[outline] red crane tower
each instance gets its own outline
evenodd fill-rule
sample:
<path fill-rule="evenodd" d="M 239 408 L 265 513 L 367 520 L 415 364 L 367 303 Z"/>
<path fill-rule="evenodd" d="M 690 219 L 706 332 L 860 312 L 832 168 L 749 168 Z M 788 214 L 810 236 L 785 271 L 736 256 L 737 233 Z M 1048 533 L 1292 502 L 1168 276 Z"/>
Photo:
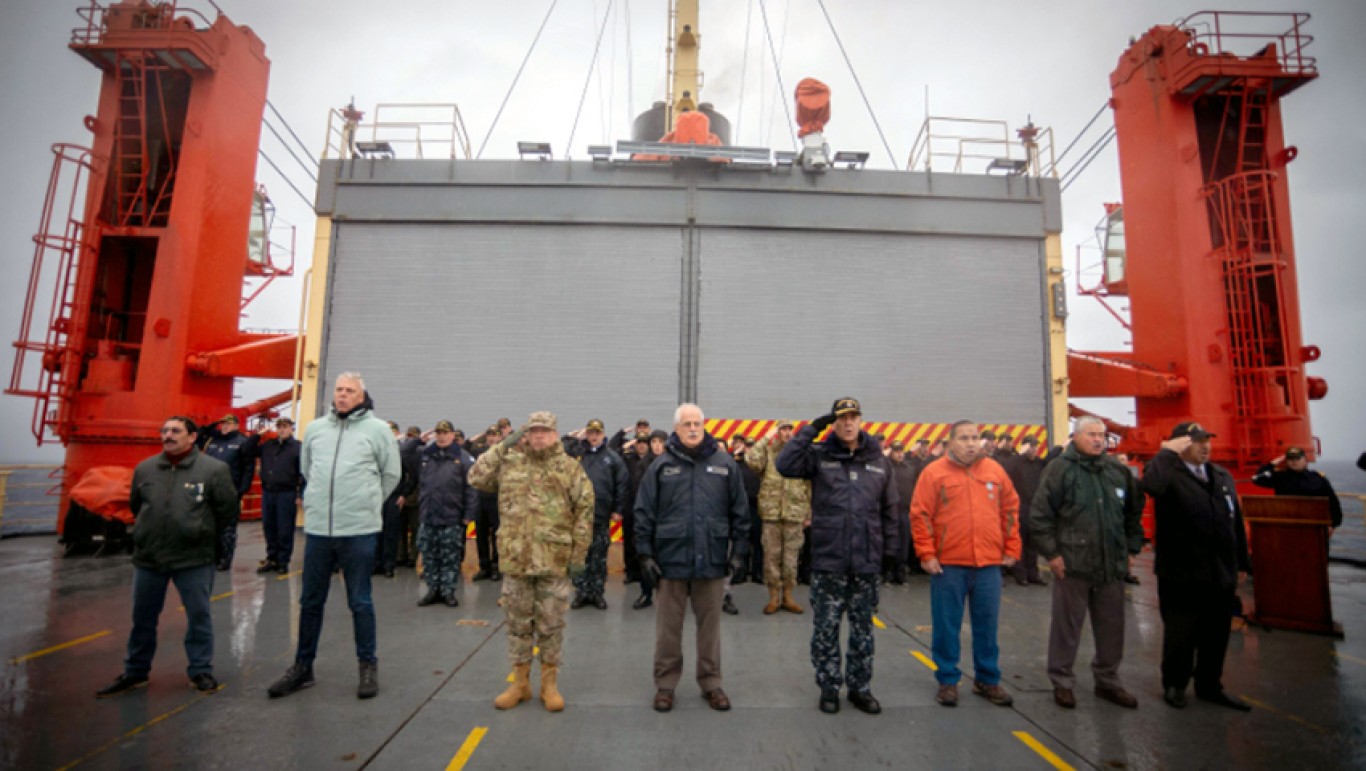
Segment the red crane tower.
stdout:
<path fill-rule="evenodd" d="M 138 0 L 81 9 L 84 24 L 73 32 L 70 48 L 103 71 L 97 114 L 85 119 L 94 139 L 89 149 L 59 144 L 41 220 L 9 393 L 36 399 L 32 430 L 40 443 L 57 440 L 67 446 L 58 523 L 67 545 L 107 532 L 104 520 L 81 516 L 73 529 L 70 491 L 92 468 L 129 468 L 158 449 L 157 429 L 168 414 L 183 414 L 207 425 L 231 409 L 234 377 L 292 377 L 295 335 L 258 335 L 239 331 L 245 277 L 276 273 L 269 260 L 250 260 L 247 246 L 256 190 L 254 174 L 269 68 L 264 46 L 252 31 L 220 15 L 213 21 L 175 4 Z M 292 390 L 233 411 L 242 418 L 290 399 Z"/>
<path fill-rule="evenodd" d="M 1304 53 L 1312 39 L 1302 31 L 1309 15 L 1205 12 L 1173 25 L 1155 27 L 1129 46 L 1111 75 L 1112 106 L 1122 175 L 1123 208 L 1109 207 L 1104 279 L 1088 294 L 1129 297 L 1133 352 L 1073 352 L 1068 363 L 1072 396 L 1133 396 L 1137 403 L 1137 427 L 1118 427 L 1125 450 L 1150 457 L 1176 422 L 1194 419 L 1219 436 L 1213 457 L 1242 479 L 1292 445 L 1314 450 L 1307 402 L 1327 395 L 1326 382 L 1305 374 L 1305 364 L 1319 358 L 1319 350 L 1302 340 L 1286 171 L 1297 150 L 1284 142 L 1280 99 L 1317 77 L 1315 61 Z"/>

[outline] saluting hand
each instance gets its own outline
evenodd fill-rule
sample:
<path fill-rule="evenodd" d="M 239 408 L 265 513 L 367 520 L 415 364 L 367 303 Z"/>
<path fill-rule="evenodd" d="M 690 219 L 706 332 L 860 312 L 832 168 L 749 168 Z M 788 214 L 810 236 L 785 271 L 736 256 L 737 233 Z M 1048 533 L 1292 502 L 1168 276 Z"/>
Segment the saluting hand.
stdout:
<path fill-rule="evenodd" d="M 1160 446 L 1164 449 L 1170 450 L 1178 454 L 1180 454 L 1191 445 L 1192 439 L 1188 436 L 1182 436 L 1162 442 Z"/>

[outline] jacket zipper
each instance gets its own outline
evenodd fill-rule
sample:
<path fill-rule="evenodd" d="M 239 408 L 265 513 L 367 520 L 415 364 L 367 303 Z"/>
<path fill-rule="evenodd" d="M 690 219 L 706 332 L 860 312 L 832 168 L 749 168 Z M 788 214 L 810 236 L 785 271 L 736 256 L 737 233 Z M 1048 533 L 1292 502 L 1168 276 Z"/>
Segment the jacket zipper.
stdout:
<path fill-rule="evenodd" d="M 329 523 L 328 536 L 333 538 L 333 520 L 336 471 L 340 453 L 340 448 L 343 436 L 347 426 L 346 420 L 341 420 L 341 428 L 339 432 L 336 446 L 334 450 L 334 457 L 332 465 L 329 483 L 329 504 L 328 519 Z"/>

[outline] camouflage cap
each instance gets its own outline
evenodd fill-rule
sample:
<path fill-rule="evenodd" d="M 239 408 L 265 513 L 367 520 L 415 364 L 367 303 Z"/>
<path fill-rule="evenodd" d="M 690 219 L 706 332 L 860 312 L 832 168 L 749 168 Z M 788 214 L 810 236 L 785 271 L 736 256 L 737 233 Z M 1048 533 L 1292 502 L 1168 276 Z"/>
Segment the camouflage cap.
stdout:
<path fill-rule="evenodd" d="M 539 428 L 548 429 L 553 431 L 557 431 L 557 418 L 552 412 L 546 411 L 539 411 L 530 413 L 526 426 L 527 430 Z"/>
<path fill-rule="evenodd" d="M 585 427 L 585 430 L 594 431 L 604 431 L 605 427 L 603 421 L 595 418 L 588 421 Z"/>
<path fill-rule="evenodd" d="M 454 425 L 448 420 L 439 420 L 435 426 L 434 431 L 439 432 L 454 432 Z"/>
<path fill-rule="evenodd" d="M 791 420 L 782 420 L 777 423 L 777 429 L 788 428 L 795 428 L 795 422 Z"/>
<path fill-rule="evenodd" d="M 487 435 L 498 436 L 501 432 L 496 424 L 488 427 L 484 433 Z"/>

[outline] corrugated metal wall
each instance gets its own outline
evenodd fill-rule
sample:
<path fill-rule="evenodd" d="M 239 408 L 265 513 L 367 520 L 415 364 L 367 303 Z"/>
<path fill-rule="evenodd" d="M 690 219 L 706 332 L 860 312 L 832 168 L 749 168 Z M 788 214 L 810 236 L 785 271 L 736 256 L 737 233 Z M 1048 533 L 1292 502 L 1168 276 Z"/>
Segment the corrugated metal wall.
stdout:
<path fill-rule="evenodd" d="M 868 420 L 943 422 L 965 417 L 988 423 L 1038 424 L 1046 414 L 1039 242 L 1031 239 L 753 229 L 575 225 L 419 223 L 345 223 L 337 225 L 324 370 L 328 384 L 343 370 L 362 372 L 384 418 L 429 427 L 444 417 L 473 433 L 503 414 L 519 422 L 533 409 L 553 409 L 567 431 L 599 416 L 615 429 L 643 416 L 666 428 L 680 396 L 690 390 L 692 367 L 680 365 L 695 314 L 697 396 L 709 417 L 814 417 L 842 394 L 860 398 Z M 696 306 L 686 301 L 696 278 Z"/>
<path fill-rule="evenodd" d="M 1040 424 L 1046 415 L 1039 242 L 1025 239 L 951 237 L 918 235 L 719 229 L 701 231 L 699 403 L 714 417 L 813 417 L 827 409 L 834 398 L 848 394 L 861 400 L 867 420 L 942 422 L 965 418 L 990 423 Z"/>
<path fill-rule="evenodd" d="M 477 432 L 502 415 L 519 424 L 532 409 L 551 409 L 560 416 L 562 431 L 580 427 L 592 416 L 619 427 L 645 415 L 667 426 L 678 399 L 680 274 L 684 243 L 680 227 L 510 225 L 482 224 L 365 223 L 337 225 L 323 381 L 329 385 L 340 371 L 361 371 L 383 417 L 428 428 L 444 417 L 468 432 Z"/>

